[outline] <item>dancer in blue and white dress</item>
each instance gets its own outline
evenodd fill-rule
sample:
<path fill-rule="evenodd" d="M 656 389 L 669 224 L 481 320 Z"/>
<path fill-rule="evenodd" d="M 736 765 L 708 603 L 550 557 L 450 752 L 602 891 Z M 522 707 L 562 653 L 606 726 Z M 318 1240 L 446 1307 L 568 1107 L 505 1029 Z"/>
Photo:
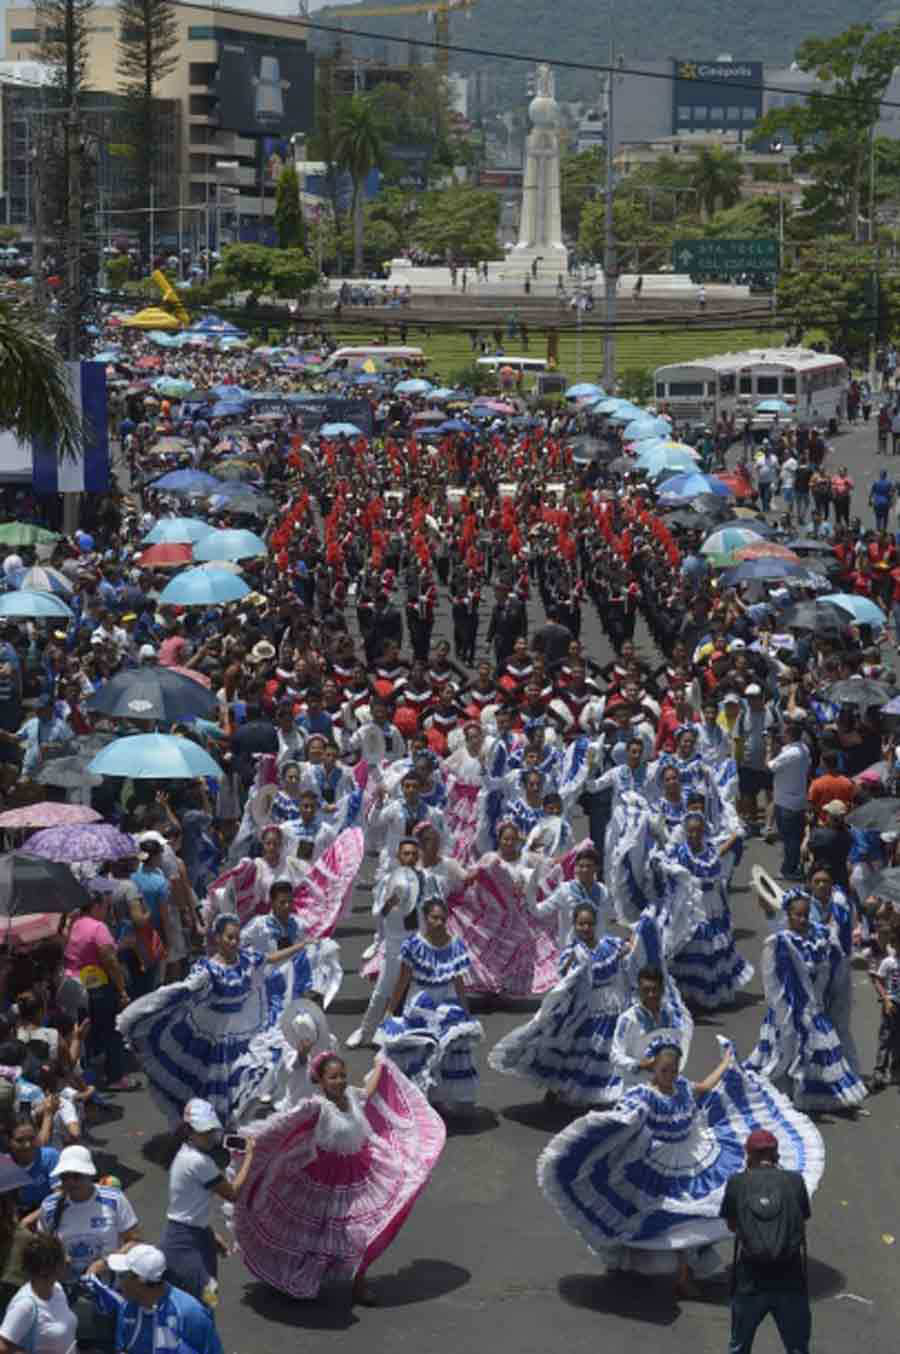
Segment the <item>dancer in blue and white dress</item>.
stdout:
<path fill-rule="evenodd" d="M 732 931 L 730 910 L 721 857 L 732 845 L 724 840 L 717 848 L 707 841 L 705 819 L 701 813 L 691 812 L 684 819 L 684 840 L 671 849 L 671 857 L 692 875 L 701 889 L 704 918 L 672 958 L 671 971 L 685 1001 L 711 1011 L 732 1003 L 738 990 L 751 982 L 754 970 L 737 952 Z"/>
<path fill-rule="evenodd" d="M 679 1036 L 683 1067 L 687 1060 L 693 1035 L 693 1020 L 683 1003 L 676 984 L 667 975 L 661 953 L 640 967 L 637 978 L 637 999 L 623 1011 L 617 1020 L 610 1050 L 611 1060 L 625 1091 L 642 1082 L 642 1073 L 650 1070 L 651 1062 L 646 1051 L 650 1040 L 662 1030 Z"/>
<path fill-rule="evenodd" d="M 840 946 L 827 929 L 810 920 L 811 900 L 805 890 L 791 889 L 782 896 L 784 922 L 762 945 L 762 977 L 767 1006 L 757 1045 L 745 1064 L 790 1091 L 795 1104 L 806 1112 L 854 1108 L 867 1096 L 866 1088 L 849 1061 L 827 1009 L 828 993 L 845 960 Z"/>
<path fill-rule="evenodd" d="M 801 1171 L 811 1195 L 824 1169 L 824 1146 L 817 1129 L 765 1080 L 736 1065 L 732 1046 L 720 1038 L 726 1054 L 711 1075 L 693 1084 L 680 1075 L 680 1035 L 663 1032 L 650 1042 L 646 1056 L 652 1060 L 648 1084 L 632 1088 L 612 1110 L 588 1112 L 552 1140 L 537 1161 L 538 1182 L 546 1198 L 611 1270 L 631 1269 L 644 1273 L 675 1273 L 680 1294 L 693 1295 L 693 1276 L 709 1276 L 721 1263 L 714 1244 L 730 1235 L 719 1213 L 727 1178 L 743 1168 L 746 1134 L 758 1128 L 769 1130 L 778 1140 L 780 1166 Z"/>
<path fill-rule="evenodd" d="M 132 1044 L 144 1068 L 152 1094 L 170 1120 L 179 1121 L 186 1103 L 194 1097 L 210 1101 L 225 1126 L 234 1124 L 268 1093 L 284 1049 L 270 1004 L 265 978 L 269 965 L 291 965 L 298 956 L 301 971 L 307 969 L 301 941 L 267 956 L 240 946 L 240 918 L 222 912 L 213 922 L 213 954 L 197 963 L 185 980 L 166 985 L 130 1003 L 118 1016 L 118 1029 Z"/>
<path fill-rule="evenodd" d="M 423 930 L 408 937 L 401 950 L 401 971 L 389 1006 L 390 1013 L 376 1033 L 375 1042 L 432 1101 L 452 1113 L 475 1104 L 479 1079 L 472 1046 L 483 1038 L 482 1025 L 469 1014 L 463 982 L 470 965 L 465 943 L 447 931 L 448 908 L 442 899 L 432 898 L 423 905 Z"/>
<path fill-rule="evenodd" d="M 280 1019 L 289 990 L 295 1000 L 308 991 L 317 992 L 326 1010 L 340 988 L 343 976 L 338 943 L 332 940 L 306 941 L 302 924 L 293 910 L 293 884 L 287 880 L 278 880 L 270 887 L 270 910 L 268 914 L 256 917 L 241 930 L 241 946 L 255 950 L 270 959 L 266 980 L 271 1020 Z M 271 956 L 287 951 L 296 956 L 288 974 L 281 962 L 271 960 Z"/>
<path fill-rule="evenodd" d="M 574 941 L 561 953 L 559 961 L 560 981 L 543 999 L 539 1012 L 524 1025 L 509 1032 L 491 1051 L 488 1062 L 495 1071 L 528 1078 L 544 1090 L 548 1098 L 577 1106 L 613 1103 L 621 1093 L 622 1083 L 610 1060 L 609 1051 L 617 1020 L 628 1001 L 634 983 L 629 963 L 635 949 L 637 937 L 622 938 L 610 935 L 596 936 L 597 913 L 593 906 L 584 902 L 574 907 Z"/>

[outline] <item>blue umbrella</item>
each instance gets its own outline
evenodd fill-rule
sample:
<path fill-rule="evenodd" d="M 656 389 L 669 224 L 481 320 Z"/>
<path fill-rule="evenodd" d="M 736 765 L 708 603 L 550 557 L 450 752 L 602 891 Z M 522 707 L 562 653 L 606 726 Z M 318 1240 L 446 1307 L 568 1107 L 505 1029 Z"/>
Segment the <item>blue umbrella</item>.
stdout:
<path fill-rule="evenodd" d="M 406 394 L 422 394 L 431 390 L 431 383 L 425 379 L 417 378 L 413 378 L 399 382 L 394 388 L 397 393 Z"/>
<path fill-rule="evenodd" d="M 791 406 L 784 401 L 776 398 L 759 401 L 755 407 L 755 412 L 764 413 L 769 413 L 788 414 L 792 412 Z"/>
<path fill-rule="evenodd" d="M 106 364 L 117 362 L 121 356 L 121 351 L 117 349 L 109 349 L 95 355 L 91 360 Z"/>
<path fill-rule="evenodd" d="M 0 616 L 63 619 L 71 619 L 74 613 L 68 605 L 52 593 L 27 589 L 5 593 L 0 598 Z"/>
<path fill-rule="evenodd" d="M 160 519 L 143 539 L 143 544 L 170 543 L 182 543 L 191 544 L 200 540 L 211 532 L 210 524 L 201 519 L 189 517 L 171 517 Z"/>
<path fill-rule="evenodd" d="M 658 491 L 661 497 L 673 501 L 690 499 L 702 494 L 713 494 L 720 497 L 733 497 L 733 491 L 720 480 L 697 472 L 688 472 L 674 476 L 660 485 Z"/>
<path fill-rule="evenodd" d="M 217 762 L 201 747 L 189 739 L 177 735 L 155 734 L 140 734 L 117 739 L 99 752 L 88 765 L 89 774 L 134 779 L 196 779 L 207 776 L 221 777 L 223 773 Z"/>
<path fill-rule="evenodd" d="M 199 561 L 230 561 L 268 555 L 268 549 L 264 540 L 252 531 L 241 529 L 212 530 L 194 546 L 194 560 Z"/>
<path fill-rule="evenodd" d="M 623 440 L 628 441 L 648 440 L 652 438 L 671 436 L 671 426 L 665 419 L 643 415 L 626 425 L 623 431 Z"/>
<path fill-rule="evenodd" d="M 355 424 L 344 422 L 324 423 L 318 430 L 318 436 L 327 438 L 345 435 L 351 437 L 360 435 L 361 431 Z"/>
<path fill-rule="evenodd" d="M 148 331 L 147 338 L 158 346 L 170 348 L 181 347 L 181 336 L 168 334 L 163 331 Z"/>
<path fill-rule="evenodd" d="M 249 402 L 245 399 L 239 398 L 237 399 L 219 400 L 212 406 L 211 415 L 214 417 L 220 417 L 237 416 L 246 412 L 249 407 Z"/>
<path fill-rule="evenodd" d="M 809 569 L 805 566 L 775 557 L 768 557 L 743 561 L 722 575 L 722 581 L 728 588 L 738 583 L 752 581 L 773 581 L 789 578 L 808 577 Z"/>
<path fill-rule="evenodd" d="M 832 604 L 849 613 L 856 623 L 883 626 L 887 625 L 887 617 L 880 607 L 869 599 L 860 595 L 839 593 L 820 597 L 818 601 Z"/>
<path fill-rule="evenodd" d="M 74 591 L 72 580 L 55 568 L 49 565 L 35 565 L 28 569 L 17 579 L 16 586 L 21 589 L 42 592 L 49 592 L 59 597 L 69 599 Z"/>
<path fill-rule="evenodd" d="M 239 576 L 223 570 L 208 571 L 200 568 L 189 568 L 178 574 L 168 583 L 159 596 L 159 603 L 163 605 L 202 606 L 219 605 L 239 600 L 248 595 L 251 590 Z"/>
<path fill-rule="evenodd" d="M 688 453 L 681 451 L 668 451 L 661 449 L 647 452 L 639 451 L 635 459 L 635 468 L 645 471 L 653 477 L 666 473 L 673 475 L 690 473 L 696 469 L 696 462 Z"/>
<path fill-rule="evenodd" d="M 565 392 L 566 399 L 593 396 L 599 398 L 605 397 L 605 392 L 601 386 L 588 382 L 582 382 L 570 386 Z"/>
<path fill-rule="evenodd" d="M 193 470 L 178 470 L 169 472 L 153 482 L 151 487 L 155 489 L 174 492 L 188 492 L 194 490 L 201 490 L 212 493 L 220 489 L 222 485 L 222 481 L 213 476 L 201 471 Z"/>
<path fill-rule="evenodd" d="M 443 401 L 451 398 L 458 393 L 454 388 L 443 387 L 431 389 L 428 393 L 428 397 L 429 401 Z"/>
<path fill-rule="evenodd" d="M 621 408 L 626 407 L 630 409 L 634 409 L 636 414 L 640 412 L 631 402 L 622 398 L 605 396 L 594 402 L 592 406 L 595 412 L 603 414 L 610 414 L 618 412 Z"/>
<path fill-rule="evenodd" d="M 457 432 L 468 431 L 471 425 L 461 420 L 457 419 L 449 419 L 438 425 L 433 430 L 439 433 Z"/>
<path fill-rule="evenodd" d="M 622 405 L 619 409 L 607 414 L 607 421 L 613 423 L 622 423 L 627 425 L 637 417 L 641 412 L 633 406 Z"/>

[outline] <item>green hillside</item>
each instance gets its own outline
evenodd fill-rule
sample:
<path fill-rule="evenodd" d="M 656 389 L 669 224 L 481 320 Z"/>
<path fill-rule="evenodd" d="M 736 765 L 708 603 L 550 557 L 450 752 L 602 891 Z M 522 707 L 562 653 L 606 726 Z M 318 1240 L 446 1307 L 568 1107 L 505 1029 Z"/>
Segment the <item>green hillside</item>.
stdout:
<path fill-rule="evenodd" d="M 553 4 L 537 4 L 532 0 L 475 0 L 471 12 L 451 15 L 451 43 L 509 53 L 520 53 L 548 61 L 605 62 L 609 53 L 610 18 L 613 14 L 615 49 L 627 61 L 714 57 L 725 51 L 737 60 L 761 60 L 787 66 L 800 42 L 811 35 L 826 36 L 845 30 L 849 22 L 897 22 L 898 13 L 889 0 L 859 0 L 851 15 L 844 0 L 797 0 L 790 6 L 768 0 L 749 5 L 745 0 L 722 0 L 713 6 L 706 0 L 647 0 L 629 7 L 610 1 L 594 6 L 582 0 L 558 0 Z M 428 41 L 434 30 L 427 17 L 354 18 L 354 4 L 313 11 L 311 21 L 331 22 L 338 13 L 344 25 L 383 34 L 390 44 L 351 38 L 353 55 L 405 60 L 404 41 Z M 453 54 L 450 68 L 467 72 L 489 65 L 494 69 L 501 96 L 523 95 L 526 71 L 519 62 Z M 595 96 L 597 79 L 588 73 L 558 71 L 557 92 L 563 99 Z M 321 51 L 331 48 L 334 35 L 319 33 L 312 36 L 312 44 Z M 428 61 L 431 55 L 422 48 L 419 59 Z"/>

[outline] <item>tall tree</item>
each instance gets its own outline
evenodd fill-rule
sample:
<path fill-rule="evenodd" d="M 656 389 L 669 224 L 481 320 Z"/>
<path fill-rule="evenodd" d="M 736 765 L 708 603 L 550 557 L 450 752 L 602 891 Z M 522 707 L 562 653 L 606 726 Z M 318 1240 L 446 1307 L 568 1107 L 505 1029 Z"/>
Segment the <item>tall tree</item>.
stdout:
<path fill-rule="evenodd" d="M 825 213 L 839 203 L 845 229 L 855 241 L 866 233 L 861 224 L 861 199 L 872 148 L 871 143 L 880 114 L 880 106 L 895 67 L 900 63 L 900 25 L 878 32 L 870 24 L 856 24 L 833 38 L 811 38 L 801 44 L 794 58 L 799 70 L 815 75 L 822 87 L 811 89 L 798 105 L 771 110 L 756 127 L 755 140 L 768 140 L 789 133 L 799 150 L 793 167 L 812 176 L 817 181 L 807 203 L 812 210 Z"/>
<path fill-rule="evenodd" d="M 717 147 L 704 147 L 699 150 L 692 166 L 691 182 L 708 218 L 713 217 L 718 207 L 727 208 L 735 206 L 741 198 L 741 183 L 743 172 L 740 156 L 736 153 L 724 151 Z"/>
<path fill-rule="evenodd" d="M 335 151 L 337 162 L 350 176 L 352 183 L 351 213 L 354 227 L 354 273 L 359 274 L 362 269 L 363 243 L 363 190 L 366 179 L 372 170 L 383 165 L 385 157 L 382 129 L 372 102 L 365 95 L 354 95 L 342 109 L 338 119 Z"/>
<path fill-rule="evenodd" d="M 41 59 L 53 68 L 53 85 L 59 91 L 61 107 L 68 109 L 75 108 L 85 87 L 89 48 L 89 21 L 96 0 L 37 0 L 35 10 L 39 35 L 39 47 Z"/>
<path fill-rule="evenodd" d="M 321 161 L 325 167 L 324 178 L 326 195 L 330 204 L 333 219 L 337 223 L 340 215 L 340 170 L 337 153 L 338 126 L 341 110 L 348 100 L 339 94 L 337 80 L 337 57 L 333 52 L 316 58 L 315 69 L 316 86 L 314 130 L 309 138 L 308 152 L 312 158 Z"/>
<path fill-rule="evenodd" d="M 12 430 L 22 442 L 40 440 L 57 446 L 59 457 L 73 457 L 83 443 L 83 430 L 80 416 L 72 401 L 64 364 L 42 324 L 24 307 L 0 302 L 0 426 Z"/>
<path fill-rule="evenodd" d="M 120 89 L 129 101 L 133 156 L 136 181 L 135 206 L 140 209 L 160 204 L 156 148 L 159 137 L 159 120 L 156 102 L 160 85 L 177 65 L 177 22 L 173 0 L 118 0 L 118 72 Z M 149 217 L 139 216 L 142 243 L 150 237 Z"/>
<path fill-rule="evenodd" d="M 277 180 L 274 218 L 280 249 L 306 248 L 306 233 L 300 194 L 299 180 L 294 163 L 287 163 L 282 170 Z"/>

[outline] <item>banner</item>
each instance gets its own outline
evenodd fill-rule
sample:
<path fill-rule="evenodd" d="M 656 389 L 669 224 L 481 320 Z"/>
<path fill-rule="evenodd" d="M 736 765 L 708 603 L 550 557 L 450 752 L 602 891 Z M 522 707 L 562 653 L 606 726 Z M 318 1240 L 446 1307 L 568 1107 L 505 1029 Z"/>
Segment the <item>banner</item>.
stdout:
<path fill-rule="evenodd" d="M 57 446 L 36 441 L 32 445 L 33 459 L 32 482 L 35 493 L 42 494 L 74 492 L 105 493 L 109 486 L 109 453 L 106 366 L 96 362 L 66 362 L 66 366 L 72 397 L 84 422 L 84 443 L 76 458 L 59 458 Z"/>

